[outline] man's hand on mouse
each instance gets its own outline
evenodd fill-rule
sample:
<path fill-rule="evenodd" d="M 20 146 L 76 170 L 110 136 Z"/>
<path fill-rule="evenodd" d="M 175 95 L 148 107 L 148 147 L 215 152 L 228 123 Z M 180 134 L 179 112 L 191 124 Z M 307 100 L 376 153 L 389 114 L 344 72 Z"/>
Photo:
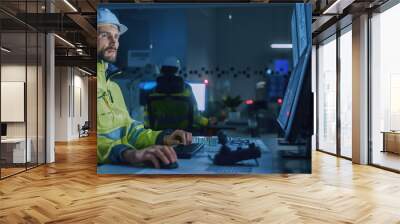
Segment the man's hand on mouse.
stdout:
<path fill-rule="evenodd" d="M 148 161 L 152 163 L 155 168 L 159 169 L 161 165 L 160 161 L 165 164 L 169 164 L 172 163 L 177 162 L 177 156 L 173 148 L 169 146 L 161 145 L 155 145 L 139 150 L 125 150 L 122 155 L 127 162 L 132 163 L 142 163 Z"/>
<path fill-rule="evenodd" d="M 173 133 L 164 137 L 164 144 L 166 145 L 170 145 L 185 144 L 183 145 L 191 144 L 192 142 L 192 133 L 181 130 L 175 130 Z"/>

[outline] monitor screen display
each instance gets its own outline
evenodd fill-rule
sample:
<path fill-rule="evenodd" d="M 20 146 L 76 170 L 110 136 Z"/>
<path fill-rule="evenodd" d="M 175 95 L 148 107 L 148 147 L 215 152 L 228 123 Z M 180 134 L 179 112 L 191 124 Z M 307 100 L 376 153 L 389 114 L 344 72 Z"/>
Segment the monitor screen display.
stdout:
<path fill-rule="evenodd" d="M 206 106 L 206 84 L 202 83 L 188 83 L 191 87 L 197 103 L 197 109 L 200 111 L 204 111 Z"/>
<path fill-rule="evenodd" d="M 285 75 L 288 74 L 289 70 L 289 61 L 285 59 L 278 59 L 274 61 L 274 66 L 275 74 Z"/>

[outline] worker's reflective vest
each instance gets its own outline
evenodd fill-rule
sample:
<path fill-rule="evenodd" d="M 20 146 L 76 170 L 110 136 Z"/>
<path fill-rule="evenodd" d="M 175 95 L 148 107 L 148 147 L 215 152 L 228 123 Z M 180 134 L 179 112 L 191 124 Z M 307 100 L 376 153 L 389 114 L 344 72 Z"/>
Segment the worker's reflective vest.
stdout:
<path fill-rule="evenodd" d="M 98 61 L 97 64 L 97 159 L 98 163 L 107 163 L 111 162 L 109 157 L 111 152 L 114 147 L 121 147 L 121 145 L 125 146 L 129 149 L 141 149 L 155 144 L 158 136 L 162 132 L 148 129 L 144 129 L 143 124 L 132 119 L 129 114 L 120 87 L 111 78 L 106 76 L 106 62 L 102 61 Z"/>

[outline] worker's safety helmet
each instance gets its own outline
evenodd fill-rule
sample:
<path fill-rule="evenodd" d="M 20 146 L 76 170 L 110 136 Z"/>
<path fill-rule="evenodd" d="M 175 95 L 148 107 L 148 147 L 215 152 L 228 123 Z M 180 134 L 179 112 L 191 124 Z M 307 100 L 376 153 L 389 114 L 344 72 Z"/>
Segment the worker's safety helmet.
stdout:
<path fill-rule="evenodd" d="M 128 29 L 125 25 L 121 24 L 115 14 L 110 11 L 109 9 L 105 8 L 99 8 L 97 12 L 97 25 L 108 24 L 114 25 L 118 27 L 119 31 L 120 36 L 121 35 L 127 31 Z"/>
<path fill-rule="evenodd" d="M 180 67 L 180 60 L 177 58 L 172 56 L 167 58 L 166 58 L 163 63 L 161 67 L 161 72 L 168 75 L 169 74 L 175 74 L 179 71 Z"/>

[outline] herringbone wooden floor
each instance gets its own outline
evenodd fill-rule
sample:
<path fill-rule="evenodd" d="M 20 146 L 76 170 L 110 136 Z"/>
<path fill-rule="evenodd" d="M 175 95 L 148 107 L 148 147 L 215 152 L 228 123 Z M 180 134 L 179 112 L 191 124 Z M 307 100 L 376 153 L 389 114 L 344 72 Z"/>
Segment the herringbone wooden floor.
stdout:
<path fill-rule="evenodd" d="M 65 144 L 57 144 L 56 163 L 40 167 L 7 179 L 0 181 L 0 223 L 221 223 L 386 223 L 400 223 L 400 175 L 368 166 L 352 165 L 350 161 L 336 158 L 332 156 L 317 152 L 313 154 L 313 175 L 226 176 L 100 176 L 96 174 L 95 137 Z"/>

